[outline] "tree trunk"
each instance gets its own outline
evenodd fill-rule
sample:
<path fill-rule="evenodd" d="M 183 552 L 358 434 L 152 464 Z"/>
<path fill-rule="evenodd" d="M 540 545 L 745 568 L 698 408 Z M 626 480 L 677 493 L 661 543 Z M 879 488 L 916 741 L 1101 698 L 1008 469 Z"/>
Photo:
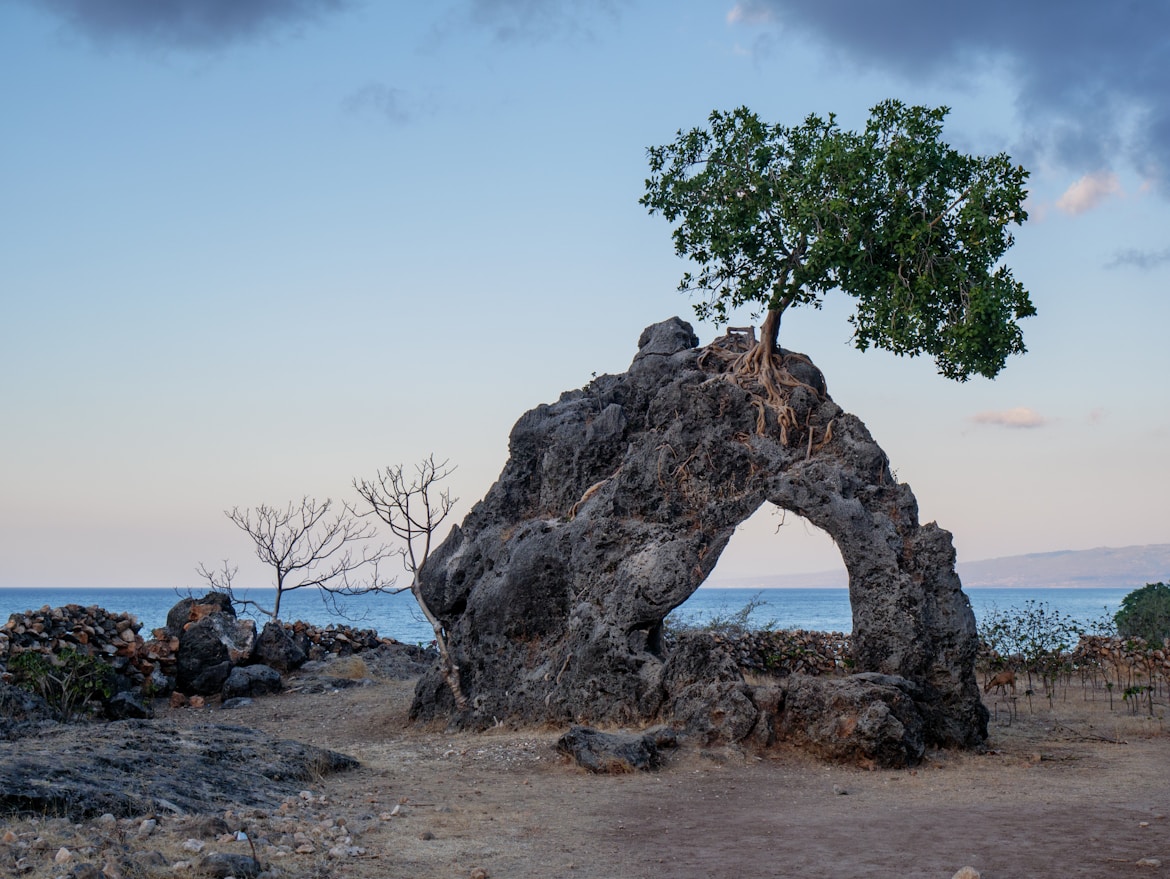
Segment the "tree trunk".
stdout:
<path fill-rule="evenodd" d="M 468 702 L 462 688 L 460 669 L 454 661 L 441 623 L 428 607 L 416 577 L 411 587 L 411 591 L 424 615 L 431 624 L 435 637 L 436 646 L 439 651 L 441 672 L 452 693 L 458 710 L 462 712 L 467 710 Z"/>
<path fill-rule="evenodd" d="M 778 309 L 772 309 L 767 312 L 765 320 L 761 328 L 761 337 L 759 345 L 765 348 L 767 358 L 774 357 L 779 348 L 778 341 L 782 311 Z"/>

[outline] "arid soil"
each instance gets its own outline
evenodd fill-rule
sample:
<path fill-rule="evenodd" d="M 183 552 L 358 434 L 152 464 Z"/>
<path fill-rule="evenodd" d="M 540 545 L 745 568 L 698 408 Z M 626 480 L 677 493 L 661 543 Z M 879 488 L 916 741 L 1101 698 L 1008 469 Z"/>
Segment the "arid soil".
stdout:
<path fill-rule="evenodd" d="M 999 704 L 988 754 L 933 752 L 916 770 L 869 770 L 825 764 L 785 748 L 761 755 L 684 745 L 659 772 L 595 777 L 560 758 L 552 747 L 560 730 L 495 730 L 477 735 L 411 727 L 406 717 L 413 687 L 410 681 L 379 680 L 373 685 L 314 693 L 293 691 L 228 712 L 215 705 L 169 712 L 180 723 L 239 723 L 358 757 L 362 768 L 309 782 L 305 793 L 279 811 L 223 815 L 229 827 L 242 826 L 261 841 L 260 858 L 280 877 L 578 877 L 584 879 L 635 877 L 936 877 L 946 879 L 968 864 L 985 879 L 1152 876 L 1170 874 L 1170 738 L 1156 702 L 1154 718 L 1134 713 L 1118 699 L 1111 712 L 1105 692 L 1090 695 L 1076 683 L 1053 702 L 1020 696 L 1010 725 L 1006 704 Z M 144 844 L 160 850 L 173 869 L 192 825 L 166 818 Z M 250 844 L 222 834 L 206 847 L 249 855 Z M 32 877 L 70 874 L 67 867 L 30 870 Z M 28 833 L 28 822 L 8 822 L 12 829 Z M 292 851 L 271 853 L 282 837 Z"/>

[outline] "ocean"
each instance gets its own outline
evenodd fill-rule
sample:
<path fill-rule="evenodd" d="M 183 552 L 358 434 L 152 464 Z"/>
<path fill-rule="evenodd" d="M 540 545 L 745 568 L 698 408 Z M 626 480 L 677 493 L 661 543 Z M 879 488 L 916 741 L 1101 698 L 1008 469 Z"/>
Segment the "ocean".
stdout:
<path fill-rule="evenodd" d="M 753 626 L 851 633 L 852 623 L 848 592 L 843 588 L 776 588 L 766 589 L 701 587 L 671 615 L 682 623 L 702 623 L 735 615 L 750 602 L 757 604 L 748 619 Z M 287 591 L 282 600 L 282 618 L 325 626 L 333 624 L 373 630 L 402 642 L 428 644 L 434 636 L 409 592 L 338 598 L 344 617 L 333 613 L 314 589 Z M 0 588 L 0 621 L 6 621 L 11 614 L 65 604 L 96 605 L 108 611 L 133 613 L 142 624 L 141 635 L 148 638 L 152 629 L 164 626 L 168 610 L 187 594 L 169 589 L 74 589 Z M 1028 600 L 1039 602 L 1092 630 L 1103 616 L 1113 617 L 1129 588 L 974 588 L 966 589 L 978 622 L 988 613 L 1023 608 Z M 240 594 L 270 608 L 272 590 L 238 590 Z M 238 606 L 240 616 L 263 617 Z"/>

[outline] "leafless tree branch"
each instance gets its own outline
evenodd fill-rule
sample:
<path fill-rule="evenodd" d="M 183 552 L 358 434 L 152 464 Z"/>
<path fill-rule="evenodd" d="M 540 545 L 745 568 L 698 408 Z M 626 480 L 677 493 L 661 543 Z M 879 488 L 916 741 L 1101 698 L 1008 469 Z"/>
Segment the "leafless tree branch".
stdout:
<path fill-rule="evenodd" d="M 433 454 L 416 465 L 413 475 L 406 472 L 402 465 L 390 466 L 378 471 L 373 480 L 353 480 L 354 488 L 370 508 L 364 515 L 376 515 L 401 543 L 396 552 L 400 555 L 404 567 L 411 577 L 410 589 L 420 609 L 432 627 L 440 657 L 442 672 L 460 711 L 466 710 L 468 702 L 462 690 L 460 670 L 451 653 L 448 635 L 442 623 L 429 607 L 421 590 L 419 574 L 429 557 L 436 531 L 458 500 L 440 485 L 454 470 L 446 460 L 438 462 Z"/>

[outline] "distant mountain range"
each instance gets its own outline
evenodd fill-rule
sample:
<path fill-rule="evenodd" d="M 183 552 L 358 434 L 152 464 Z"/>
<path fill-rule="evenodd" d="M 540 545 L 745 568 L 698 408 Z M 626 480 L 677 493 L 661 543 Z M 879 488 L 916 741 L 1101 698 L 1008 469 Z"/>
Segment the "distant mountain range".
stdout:
<path fill-rule="evenodd" d="M 964 587 L 1079 588 L 1121 587 L 1135 589 L 1152 582 L 1170 582 L 1170 543 L 1116 548 L 1104 547 L 1086 550 L 1069 550 L 1021 555 L 959 563 L 957 569 Z M 752 588 L 831 587 L 847 587 L 847 573 L 843 569 L 811 573 L 729 578 L 707 584 L 711 586 Z"/>

